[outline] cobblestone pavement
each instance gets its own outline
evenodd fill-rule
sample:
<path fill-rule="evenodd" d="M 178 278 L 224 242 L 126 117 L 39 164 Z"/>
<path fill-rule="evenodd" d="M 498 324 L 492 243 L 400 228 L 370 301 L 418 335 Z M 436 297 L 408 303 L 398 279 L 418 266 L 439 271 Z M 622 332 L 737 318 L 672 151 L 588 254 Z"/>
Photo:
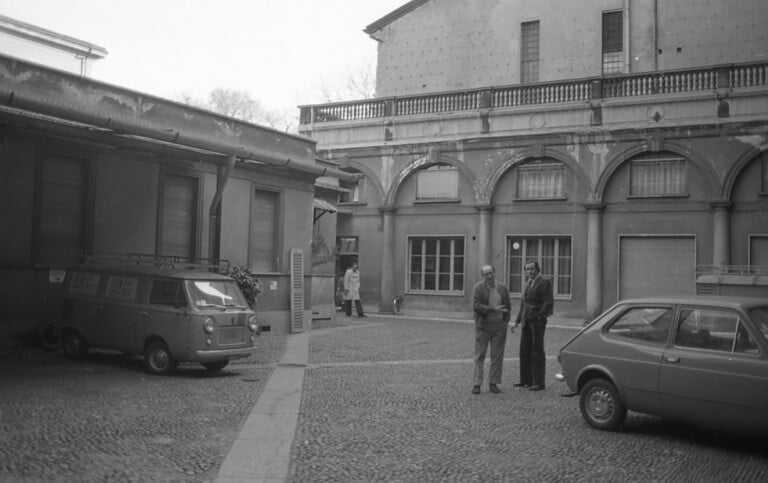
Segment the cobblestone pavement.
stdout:
<path fill-rule="evenodd" d="M 580 416 L 577 398 L 560 397 L 567 388 L 554 380 L 556 351 L 576 330 L 551 327 L 547 330 L 548 388 L 538 394 L 510 387 L 517 378 L 516 350 L 520 334 L 509 336 L 501 394 L 471 395 L 473 328 L 468 322 L 422 320 L 371 315 L 366 319 L 354 318 L 316 324 L 309 341 L 309 365 L 305 371 L 301 408 L 292 448 L 289 481 L 302 482 L 641 481 L 768 481 L 768 452 L 763 437 L 721 433 L 632 414 L 619 433 L 590 430 Z M 101 353 L 75 363 L 56 353 L 30 352 L 23 358 L 0 357 L 0 482 L 77 482 L 113 481 L 212 482 L 284 350 L 286 338 L 266 334 L 259 341 L 260 349 L 254 357 L 229 366 L 219 375 L 208 375 L 199 366 L 189 365 L 170 378 L 145 375 L 140 360 Z"/>
<path fill-rule="evenodd" d="M 59 353 L 47 353 L 37 350 L 27 351 L 23 357 L 6 355 L 0 358 L 0 482 L 141 482 L 150 481 L 173 482 L 212 482 L 224 458 L 270 375 L 284 348 L 286 338 L 265 333 L 257 342 L 259 349 L 252 357 L 233 362 L 219 374 L 208 375 L 200 365 L 182 365 L 178 375 L 167 377 L 146 375 L 140 359 L 105 353 L 92 354 L 84 361 L 71 361 Z"/>
<path fill-rule="evenodd" d="M 314 331 L 310 343 L 310 366 L 305 373 L 301 412 L 293 445 L 290 482 L 371 482 L 602 481 L 611 482 L 638 481 L 768 481 L 768 452 L 763 437 L 729 434 L 666 422 L 654 417 L 631 414 L 620 432 L 606 432 L 589 429 L 580 416 L 577 398 L 562 397 L 567 388 L 554 380 L 556 350 L 576 331 L 550 327 L 547 332 L 547 390 L 532 393 L 510 386 L 517 378 L 516 348 L 519 342 L 518 333 L 508 338 L 501 395 L 490 394 L 485 385 L 480 396 L 471 395 L 473 327 L 467 323 L 399 319 L 361 323 L 354 320 L 348 327 Z"/>

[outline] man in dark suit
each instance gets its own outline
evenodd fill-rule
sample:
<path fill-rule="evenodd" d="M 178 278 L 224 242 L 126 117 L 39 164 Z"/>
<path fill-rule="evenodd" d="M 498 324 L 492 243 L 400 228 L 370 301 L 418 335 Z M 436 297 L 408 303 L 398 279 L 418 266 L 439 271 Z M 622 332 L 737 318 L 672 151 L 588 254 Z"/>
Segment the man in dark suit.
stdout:
<path fill-rule="evenodd" d="M 472 394 L 479 394 L 483 378 L 485 355 L 490 344 L 490 350 L 489 390 L 493 393 L 500 393 L 498 385 L 501 381 L 507 325 L 510 319 L 510 304 L 509 293 L 506 287 L 496 281 L 494 268 L 490 265 L 486 265 L 481 268 L 482 280 L 475 284 L 473 291 L 473 309 L 475 313 L 475 338 L 473 384 Z"/>
<path fill-rule="evenodd" d="M 545 389 L 545 368 L 544 335 L 548 316 L 552 314 L 554 303 L 552 281 L 541 276 L 539 263 L 534 260 L 528 260 L 524 266 L 527 282 L 516 319 L 515 326 L 522 324 L 520 347 L 520 379 L 514 386 L 527 388 L 533 392 Z"/>

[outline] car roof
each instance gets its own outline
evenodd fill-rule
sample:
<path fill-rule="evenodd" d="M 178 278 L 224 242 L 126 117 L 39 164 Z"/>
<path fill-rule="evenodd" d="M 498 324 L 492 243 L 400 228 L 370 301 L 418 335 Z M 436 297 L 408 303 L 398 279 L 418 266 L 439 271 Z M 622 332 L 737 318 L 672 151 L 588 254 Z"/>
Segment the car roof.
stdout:
<path fill-rule="evenodd" d="M 662 304 L 691 304 L 715 306 L 726 306 L 734 308 L 738 307 L 747 308 L 768 305 L 768 298 L 739 296 L 719 295 L 683 295 L 679 296 L 662 296 L 635 298 L 621 300 L 616 303 L 637 304 L 657 303 Z"/>
<path fill-rule="evenodd" d="M 141 265 L 121 264 L 120 263 L 112 264 L 93 263 L 91 264 L 83 264 L 72 266 L 70 270 L 79 270 L 95 272 L 104 272 L 161 277 L 186 280 L 212 280 L 233 281 L 231 277 L 218 273 L 201 270 L 195 270 L 165 267 L 161 267 Z"/>

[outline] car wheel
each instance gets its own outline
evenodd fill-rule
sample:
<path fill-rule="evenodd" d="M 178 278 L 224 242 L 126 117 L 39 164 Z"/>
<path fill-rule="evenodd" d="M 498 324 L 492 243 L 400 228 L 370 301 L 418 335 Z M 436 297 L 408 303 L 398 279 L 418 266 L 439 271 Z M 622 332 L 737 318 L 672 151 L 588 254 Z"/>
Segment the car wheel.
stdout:
<path fill-rule="evenodd" d="M 166 375 L 172 373 L 176 368 L 176 362 L 172 357 L 170 352 L 165 343 L 157 341 L 151 343 L 145 348 L 143 356 L 146 369 L 149 373 L 159 375 Z"/>
<path fill-rule="evenodd" d="M 68 330 L 63 334 L 62 341 L 62 347 L 64 352 L 68 357 L 77 359 L 85 356 L 88 351 L 88 347 L 84 338 L 77 332 L 73 330 Z"/>
<path fill-rule="evenodd" d="M 594 428 L 606 430 L 615 430 L 620 426 L 626 415 L 626 409 L 621 401 L 618 391 L 612 383 L 604 379 L 592 379 L 582 388 L 580 396 L 580 408 L 583 416 L 587 423 Z"/>
<path fill-rule="evenodd" d="M 208 372 L 216 372 L 221 370 L 229 364 L 230 360 L 220 360 L 222 361 L 207 362 L 202 364 Z"/>

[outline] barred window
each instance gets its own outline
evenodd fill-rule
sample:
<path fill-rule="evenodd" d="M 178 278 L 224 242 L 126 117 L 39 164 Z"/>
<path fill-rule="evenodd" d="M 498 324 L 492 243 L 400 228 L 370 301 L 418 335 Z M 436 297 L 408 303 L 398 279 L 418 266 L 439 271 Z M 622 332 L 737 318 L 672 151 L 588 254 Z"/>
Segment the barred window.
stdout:
<path fill-rule="evenodd" d="M 539 38 L 539 21 L 533 21 L 529 22 L 525 22 L 521 24 L 521 83 L 539 82 L 540 45 Z"/>
<path fill-rule="evenodd" d="M 612 11 L 610 12 L 604 12 L 602 18 L 602 44 L 603 74 L 623 73 L 624 69 L 623 34 L 623 11 Z"/>
<path fill-rule="evenodd" d="M 458 170 L 450 165 L 436 165 L 419 171 L 417 177 L 417 200 L 458 200 Z"/>
<path fill-rule="evenodd" d="M 517 199 L 542 199 L 565 198 L 564 182 L 565 178 L 565 167 L 562 163 L 541 161 L 536 161 L 520 166 L 517 170 Z"/>
<path fill-rule="evenodd" d="M 464 237 L 409 237 L 409 291 L 446 292 L 461 292 L 464 288 Z"/>
<path fill-rule="evenodd" d="M 511 293 L 522 294 L 525 280 L 524 265 L 528 260 L 535 260 L 539 262 L 543 276 L 550 278 L 553 282 L 554 297 L 569 298 L 572 294 L 572 244 L 571 237 L 535 237 L 511 236 L 507 239 L 507 258 L 508 288 Z"/>
<path fill-rule="evenodd" d="M 630 172 L 630 196 L 645 197 L 676 196 L 685 195 L 687 191 L 687 164 L 684 158 L 657 158 L 655 159 L 643 159 L 631 161 Z"/>

